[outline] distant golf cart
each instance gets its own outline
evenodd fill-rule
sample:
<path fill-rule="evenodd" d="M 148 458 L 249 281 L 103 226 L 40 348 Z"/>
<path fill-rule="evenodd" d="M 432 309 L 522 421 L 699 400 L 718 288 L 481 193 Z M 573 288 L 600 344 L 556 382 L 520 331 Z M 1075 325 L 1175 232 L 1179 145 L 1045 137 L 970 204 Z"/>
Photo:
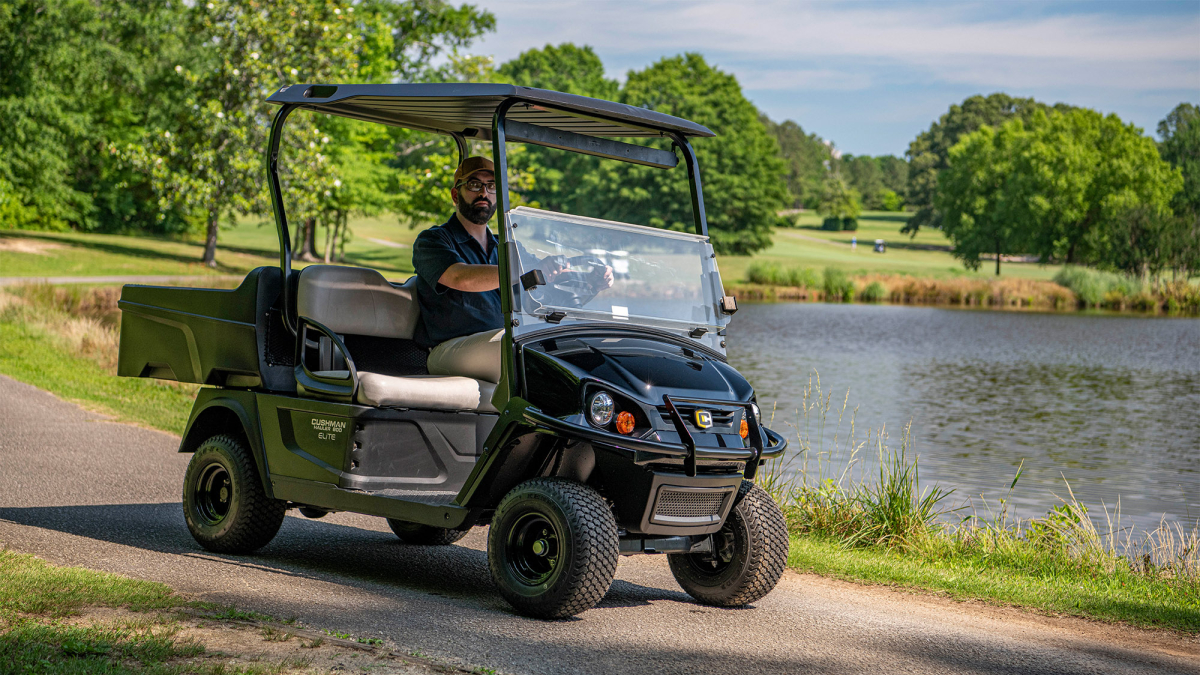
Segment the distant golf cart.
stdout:
<path fill-rule="evenodd" d="M 886 253 L 886 245 L 885 240 L 881 239 L 876 239 L 874 243 L 874 252 L 879 253 Z"/>
<path fill-rule="evenodd" d="M 488 84 L 292 85 L 268 99 L 281 106 L 272 123 L 266 166 L 279 238 L 280 266 L 254 269 L 236 290 L 214 290 L 127 285 L 123 288 L 119 375 L 202 383 L 179 450 L 193 454 L 182 488 L 186 524 L 201 546 L 220 553 L 250 553 L 271 541 L 291 507 L 312 518 L 344 510 L 385 517 L 395 534 L 409 544 L 444 545 L 460 540 L 474 525 L 490 524 L 487 559 L 501 594 L 523 614 L 548 618 L 572 616 L 597 604 L 611 584 L 619 555 L 664 553 L 680 586 L 700 602 L 722 606 L 749 604 L 767 594 L 780 579 L 789 546 L 785 522 L 775 502 L 751 481 L 764 460 L 782 455 L 787 441 L 762 425 L 753 389 L 725 360 L 725 329 L 737 303 L 724 295 L 706 225 L 699 169 L 688 138 L 714 135 L 701 125 L 641 108 L 538 89 Z M 324 264 L 292 271 L 289 229 L 277 174 L 281 134 L 288 116 L 299 109 L 449 135 L 466 158 L 468 139 L 490 140 L 497 181 L 500 290 L 505 318 L 500 382 L 428 375 L 425 352 L 411 340 L 419 315 L 414 278 L 394 284 L 372 269 Z M 671 170 L 685 163 L 696 232 L 690 234 L 508 205 L 506 145 L 519 141 Z M 613 137 L 668 138 L 675 152 L 616 141 Z M 565 269 L 549 278 L 529 263 L 550 255 Z M 612 287 L 598 282 L 606 266 L 614 270 Z"/>

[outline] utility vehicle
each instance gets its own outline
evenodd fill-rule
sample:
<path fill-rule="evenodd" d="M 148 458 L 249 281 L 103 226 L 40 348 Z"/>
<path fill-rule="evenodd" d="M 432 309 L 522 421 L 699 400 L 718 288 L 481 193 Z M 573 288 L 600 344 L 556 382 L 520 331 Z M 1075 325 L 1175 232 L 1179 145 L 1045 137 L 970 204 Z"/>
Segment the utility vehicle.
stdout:
<path fill-rule="evenodd" d="M 545 619 L 572 616 L 597 604 L 611 584 L 619 555 L 663 553 L 682 588 L 702 603 L 731 607 L 756 601 L 775 587 L 785 563 L 789 539 L 780 509 L 752 480 L 763 461 L 783 454 L 787 441 L 762 425 L 753 389 L 725 360 L 726 329 L 737 302 L 724 294 L 706 224 L 699 168 L 689 138 L 715 135 L 701 125 L 650 110 L 557 92 L 497 84 L 302 85 L 283 86 L 268 99 L 279 107 L 270 131 L 266 168 L 279 242 L 279 266 L 257 268 L 234 290 L 124 286 L 118 375 L 202 383 L 179 448 L 192 456 L 183 484 L 186 525 L 203 548 L 222 553 L 249 553 L 270 542 L 291 507 L 312 518 L 343 510 L 384 517 L 400 540 L 417 545 L 450 545 L 477 525 L 488 524 L 489 569 L 502 595 L 521 613 Z M 362 266 L 314 265 L 294 270 L 278 169 L 281 135 L 288 116 L 298 109 L 449 135 L 465 159 L 469 140 L 489 142 L 496 169 L 500 288 L 504 318 L 500 382 L 428 375 L 425 351 L 411 340 L 419 318 L 414 278 L 398 283 Z M 506 149 L 509 143 L 534 144 L 667 170 L 687 171 L 695 234 L 520 207 L 510 209 Z M 555 255 L 564 271 L 549 279 L 527 261 Z M 613 139 L 668 139 L 671 150 Z M 597 282 L 601 267 L 611 272 L 611 287 Z"/>

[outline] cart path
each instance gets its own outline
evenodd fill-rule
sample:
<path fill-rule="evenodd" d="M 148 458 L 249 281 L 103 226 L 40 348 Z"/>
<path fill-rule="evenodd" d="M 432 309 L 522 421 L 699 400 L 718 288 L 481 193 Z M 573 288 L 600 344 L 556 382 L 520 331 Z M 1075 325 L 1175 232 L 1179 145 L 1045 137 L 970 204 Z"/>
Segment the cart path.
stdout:
<path fill-rule="evenodd" d="M 358 637 L 382 637 L 399 646 L 462 664 L 515 673 L 881 673 L 1200 673 L 1200 639 L 964 603 L 787 572 L 777 589 L 750 609 L 723 610 L 696 605 L 676 585 L 661 556 L 622 558 L 612 589 L 598 607 L 571 621 L 540 622 L 515 615 L 493 589 L 484 552 L 486 531 L 479 527 L 455 547 L 426 548 L 401 545 L 380 518 L 338 513 L 317 521 L 289 515 L 277 539 L 252 557 L 212 555 L 193 542 L 184 525 L 180 504 L 181 479 L 189 456 L 178 454 L 176 436 L 111 422 L 32 387 L 0 376 L 0 544 L 61 564 L 80 565 L 163 582 L 202 599 L 299 619 L 313 627 L 347 631 Z"/>

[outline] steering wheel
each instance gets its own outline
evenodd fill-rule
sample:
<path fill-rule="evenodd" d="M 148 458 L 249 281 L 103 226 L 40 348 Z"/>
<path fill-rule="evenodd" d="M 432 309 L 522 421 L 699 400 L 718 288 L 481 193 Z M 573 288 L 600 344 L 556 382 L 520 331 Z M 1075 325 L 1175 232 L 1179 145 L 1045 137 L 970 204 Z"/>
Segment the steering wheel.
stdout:
<path fill-rule="evenodd" d="M 603 268 L 607 264 L 593 256 L 584 255 L 566 258 L 562 260 L 566 268 L 554 274 L 547 288 L 536 287 L 529 291 L 530 297 L 539 303 L 578 308 L 584 306 L 602 290 L 595 281 L 596 277 L 595 268 Z M 594 270 L 586 272 L 570 268 L 584 265 L 591 266 Z"/>

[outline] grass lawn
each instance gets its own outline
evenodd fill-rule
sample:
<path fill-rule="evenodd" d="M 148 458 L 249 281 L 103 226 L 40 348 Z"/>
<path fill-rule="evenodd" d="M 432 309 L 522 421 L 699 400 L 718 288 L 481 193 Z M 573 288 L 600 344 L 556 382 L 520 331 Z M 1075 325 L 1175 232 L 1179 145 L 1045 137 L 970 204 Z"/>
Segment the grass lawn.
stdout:
<path fill-rule="evenodd" d="M 0 230 L 0 276 L 195 275 L 217 275 L 242 274 L 258 266 L 278 264 L 278 245 L 273 223 L 248 219 L 220 232 L 216 268 L 202 266 L 203 244 L 201 240 L 179 240 L 138 236 Z M 346 248 L 347 261 L 376 268 L 389 276 L 404 278 L 412 273 L 411 245 L 419 231 L 397 223 L 395 217 L 352 220 L 350 226 L 354 236 Z M 323 246 L 322 231 L 318 236 L 318 247 Z"/>
<path fill-rule="evenodd" d="M 282 621 L 259 613 L 188 600 L 162 584 L 76 567 L 58 567 L 35 557 L 6 549 L 0 542 L 0 674 L 35 673 L 49 675 L 319 675 L 346 670 L 345 661 L 363 656 L 362 645 L 379 645 L 379 638 L 354 638 L 348 634 L 326 629 L 323 633 L 297 626 L 294 620 Z M 419 672 L 445 672 L 451 670 L 430 658 L 394 657 L 387 648 L 373 649 L 369 656 L 355 662 L 354 672 L 367 672 L 391 664 L 417 665 Z"/>
<path fill-rule="evenodd" d="M 937 278 L 962 277 L 994 278 L 994 262 L 985 261 L 977 272 L 968 271 L 949 252 L 949 242 L 940 230 L 923 228 L 915 239 L 898 231 L 911 214 L 886 212 L 866 212 L 859 217 L 859 230 L 834 232 L 820 229 L 822 218 L 814 212 L 804 212 L 798 219 L 798 228 L 776 228 L 772 247 L 751 256 L 722 256 L 719 260 L 723 280 L 727 284 L 743 281 L 748 267 L 755 262 L 770 262 L 782 264 L 786 267 L 839 268 L 851 273 L 901 274 L 918 277 Z M 1003 278 L 1051 279 L 1061 266 L 1056 265 L 1041 266 L 1035 263 L 1004 263 L 1001 268 Z M 884 239 L 888 247 L 887 252 L 882 254 L 873 252 L 874 239 Z M 850 240 L 857 236 L 858 246 L 852 250 Z"/>
<path fill-rule="evenodd" d="M 220 231 L 216 269 L 200 265 L 203 242 L 132 236 L 0 230 L 0 276 L 175 275 L 240 274 L 258 266 L 277 264 L 278 248 L 273 222 L 244 218 L 237 226 Z M 748 266 L 755 262 L 778 262 L 786 267 L 839 268 L 852 273 L 886 273 L 935 278 L 967 277 L 994 278 L 992 264 L 985 263 L 977 272 L 969 272 L 949 254 L 949 243 L 941 231 L 926 228 L 914 239 L 898 233 L 909 213 L 867 212 L 860 218 L 858 232 L 829 232 L 820 229 L 820 216 L 807 211 L 799 216 L 799 228 L 776 228 L 772 247 L 753 256 L 722 256 L 719 261 L 725 283 L 743 282 Z M 388 217 L 352 219 L 350 226 L 353 237 L 345 249 L 348 262 L 377 268 L 390 278 L 402 279 L 412 274 L 411 245 L 419 231 Z M 1002 278 L 1050 279 L 1061 267 L 1026 263 L 1002 263 Z M 872 244 L 877 237 L 889 243 L 885 254 L 873 253 Z M 849 242 L 857 235 L 859 246 L 853 251 Z M 318 249 L 323 247 L 323 230 L 317 236 Z"/>
<path fill-rule="evenodd" d="M 957 600 L 980 599 L 997 604 L 1026 607 L 1049 613 L 1057 613 L 1113 621 L 1124 621 L 1136 626 L 1167 628 L 1195 634 L 1200 633 L 1200 598 L 1196 584 L 1157 579 L 1119 569 L 1112 574 L 1096 575 L 1037 566 L 1018 568 L 973 555 L 960 555 L 940 560 L 870 548 L 845 549 L 839 541 L 819 536 L 792 534 L 788 565 L 796 570 L 850 580 L 939 592 Z"/>

